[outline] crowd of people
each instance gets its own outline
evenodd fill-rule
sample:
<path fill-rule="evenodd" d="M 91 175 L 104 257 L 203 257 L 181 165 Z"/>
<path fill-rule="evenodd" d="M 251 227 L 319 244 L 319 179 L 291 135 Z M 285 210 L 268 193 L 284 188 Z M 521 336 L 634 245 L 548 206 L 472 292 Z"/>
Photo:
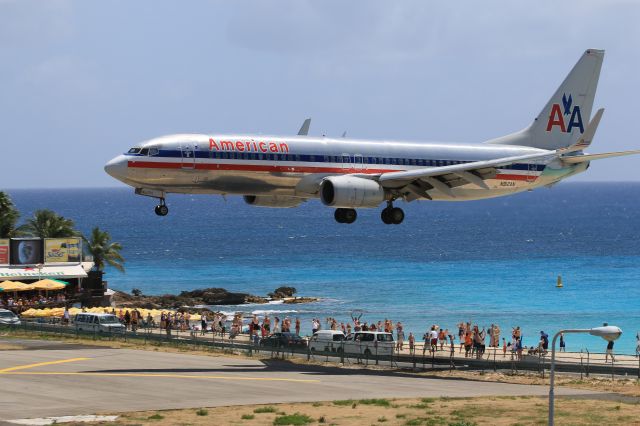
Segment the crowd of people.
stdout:
<path fill-rule="evenodd" d="M 19 297 L 15 297 L 9 294 L 0 296 L 0 308 L 21 311 L 28 308 L 34 308 L 58 305 L 66 302 L 66 297 L 64 293 L 59 293 L 52 295 L 39 294 L 35 293 L 29 296 L 25 295 Z"/>
<path fill-rule="evenodd" d="M 251 340 L 258 342 L 274 333 L 287 332 L 301 335 L 301 321 L 299 317 L 291 318 L 265 315 L 260 318 L 256 313 L 247 321 L 242 313 L 236 313 L 229 322 L 226 314 L 206 311 L 202 312 L 198 321 L 192 321 L 192 315 L 187 311 L 162 311 L 158 322 L 149 313 L 145 318 L 136 307 L 130 310 L 110 308 L 104 311 L 117 316 L 127 330 L 135 331 L 139 328 L 159 328 L 169 334 L 174 330 L 203 335 L 212 333 L 233 338 L 243 333 L 248 334 Z M 547 355 L 549 348 L 549 334 L 541 331 L 536 345 L 527 347 L 523 343 L 523 336 L 520 326 L 513 327 L 508 338 L 502 335 L 502 329 L 496 324 L 491 324 L 488 328 L 479 326 L 470 322 L 460 322 L 457 326 L 457 334 L 436 324 L 431 325 L 422 336 L 422 354 L 434 355 L 438 352 L 447 351 L 453 356 L 456 351 L 466 357 L 481 359 L 487 352 L 487 346 L 493 350 L 489 351 L 489 357 L 501 354 L 503 358 L 510 357 L 515 360 L 522 360 L 527 355 Z M 351 321 L 339 321 L 331 316 L 322 321 L 318 318 L 311 318 L 311 327 L 312 335 L 323 329 L 323 322 L 326 329 L 341 331 L 345 336 L 362 331 L 383 332 L 393 334 L 396 351 L 404 351 L 406 342 L 410 353 L 415 354 L 420 345 L 412 331 L 406 336 L 403 324 L 389 319 L 368 322 L 361 321 L 360 317 L 352 317 Z M 64 293 L 48 298 L 41 297 L 30 302 L 44 303 L 54 298 L 58 302 L 64 301 Z M 25 301 L 9 298 L 0 300 L 6 306 L 17 306 Z M 606 353 L 606 361 L 610 358 L 614 361 L 613 342 L 608 342 Z M 566 349 L 565 335 L 559 334 L 559 351 L 563 353 Z M 636 355 L 640 357 L 640 333 L 636 337 L 637 342 Z M 67 309 L 62 322 L 70 323 Z M 231 323 L 227 331 L 227 322 Z"/>

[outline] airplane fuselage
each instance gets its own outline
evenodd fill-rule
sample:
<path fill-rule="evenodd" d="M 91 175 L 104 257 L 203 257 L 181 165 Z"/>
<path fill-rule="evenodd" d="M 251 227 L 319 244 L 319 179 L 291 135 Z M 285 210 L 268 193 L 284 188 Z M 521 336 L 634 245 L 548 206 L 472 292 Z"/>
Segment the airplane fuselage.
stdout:
<path fill-rule="evenodd" d="M 256 135 L 226 135 L 180 134 L 153 139 L 112 160 L 112 170 L 118 168 L 116 178 L 135 188 L 146 188 L 171 193 L 262 195 L 308 198 L 318 198 L 318 183 L 327 176 L 352 174 L 359 175 L 377 175 L 390 172 L 437 167 L 530 154 L 542 154 L 550 151 L 527 147 L 503 145 L 381 141 L 318 137 L 280 137 Z M 470 184 L 453 187 L 449 195 L 435 189 L 426 192 L 424 198 L 436 200 L 458 201 L 496 197 L 551 184 L 586 169 L 586 164 L 568 166 L 557 161 L 518 163 L 497 168 L 495 176 L 485 180 L 489 190 Z"/>

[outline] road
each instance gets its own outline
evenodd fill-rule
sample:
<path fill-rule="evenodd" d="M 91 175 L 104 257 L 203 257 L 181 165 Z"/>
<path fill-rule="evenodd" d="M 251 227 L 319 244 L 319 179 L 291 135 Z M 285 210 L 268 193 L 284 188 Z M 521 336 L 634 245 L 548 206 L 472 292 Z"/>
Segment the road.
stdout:
<path fill-rule="evenodd" d="M 542 396 L 547 394 L 548 387 L 419 377 L 403 373 L 291 364 L 287 362 L 223 356 L 213 356 L 110 348 L 53 342 L 18 340 L 0 340 L 0 348 L 12 346 L 9 350 L 0 350 L 0 387 L 4 391 L 0 402 L 0 419 L 7 420 L 39 417 L 167 409 L 289 402 L 299 402 L 386 397 L 470 397 L 494 395 L 527 395 Z M 595 393 L 583 390 L 559 389 L 557 395 L 582 395 Z"/>

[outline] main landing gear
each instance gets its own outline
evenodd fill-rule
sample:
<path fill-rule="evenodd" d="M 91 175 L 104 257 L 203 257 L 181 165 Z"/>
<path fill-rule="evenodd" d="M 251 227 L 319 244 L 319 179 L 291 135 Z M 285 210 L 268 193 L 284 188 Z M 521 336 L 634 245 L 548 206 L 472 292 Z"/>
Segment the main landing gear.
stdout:
<path fill-rule="evenodd" d="M 403 222 L 404 218 L 404 213 L 401 208 L 393 207 L 392 201 L 389 201 L 386 208 L 382 210 L 381 214 L 381 218 L 384 224 L 399 224 Z"/>
<path fill-rule="evenodd" d="M 165 203 L 165 199 L 164 198 L 160 198 L 160 204 L 155 207 L 155 211 L 156 215 L 161 216 L 165 216 L 168 214 L 169 210 Z"/>
<path fill-rule="evenodd" d="M 355 209 L 339 208 L 335 210 L 334 216 L 335 220 L 339 223 L 345 223 L 350 224 L 355 221 L 357 217 L 357 213 Z"/>

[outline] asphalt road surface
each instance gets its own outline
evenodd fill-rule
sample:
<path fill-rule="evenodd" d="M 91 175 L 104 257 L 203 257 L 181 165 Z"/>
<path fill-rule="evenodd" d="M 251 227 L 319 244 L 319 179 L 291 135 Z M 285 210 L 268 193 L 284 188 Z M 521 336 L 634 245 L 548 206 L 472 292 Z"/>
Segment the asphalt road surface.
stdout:
<path fill-rule="evenodd" d="M 94 346 L 71 345 L 57 342 L 0 340 L 0 345 L 14 345 L 12 350 L 0 350 L 0 419 L 6 420 L 54 416 L 125 412 L 130 411 L 290 402 L 304 402 L 387 397 L 470 397 L 494 395 L 547 395 L 548 387 L 470 381 L 466 380 L 425 378 L 397 372 L 368 371 L 330 367 L 297 365 L 275 360 L 244 359 L 239 357 L 211 356 L 123 349 L 113 349 Z M 557 395 L 586 395 L 595 393 L 583 390 L 557 389 Z"/>

